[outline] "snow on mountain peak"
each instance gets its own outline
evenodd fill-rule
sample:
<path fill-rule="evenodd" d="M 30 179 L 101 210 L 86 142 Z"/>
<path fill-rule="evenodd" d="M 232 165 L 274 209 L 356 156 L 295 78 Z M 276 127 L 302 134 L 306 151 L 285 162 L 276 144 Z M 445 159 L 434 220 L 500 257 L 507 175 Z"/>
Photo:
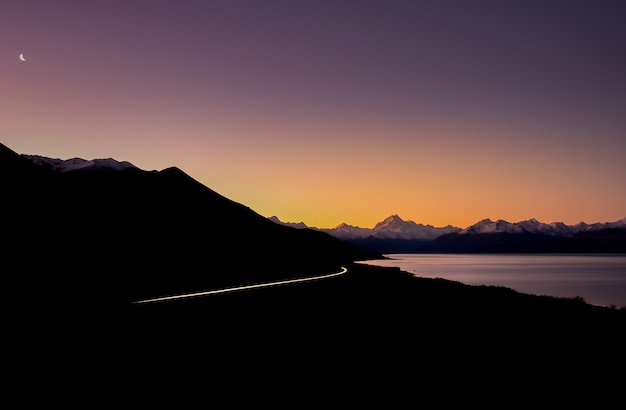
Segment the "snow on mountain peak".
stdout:
<path fill-rule="evenodd" d="M 26 158 L 30 160 L 37 165 L 49 168 L 62 173 L 83 169 L 110 169 L 119 171 L 129 168 L 138 168 L 127 161 L 120 161 L 110 158 L 87 160 L 76 157 L 64 160 L 57 158 L 52 158 L 36 155 L 21 154 Z"/>
<path fill-rule="evenodd" d="M 127 161 L 118 161 L 114 159 L 110 158 L 106 158 L 104 159 L 97 159 L 91 160 L 94 164 L 96 168 L 104 168 L 118 170 L 123 170 L 129 168 L 137 168 L 133 164 Z"/>
<path fill-rule="evenodd" d="M 449 225 L 445 227 L 435 227 L 431 225 L 418 224 L 410 220 L 405 221 L 397 215 L 391 215 L 375 225 L 375 228 L 363 228 L 342 223 L 333 228 L 322 228 L 308 227 L 313 229 L 320 230 L 340 239 L 346 239 L 350 240 L 367 238 L 397 240 L 417 240 L 424 241 L 433 240 L 441 235 L 449 233 L 470 234 L 499 233 L 526 233 L 568 237 L 582 231 L 606 228 L 626 228 L 626 218 L 614 222 L 587 224 L 582 222 L 576 225 L 567 225 L 562 222 L 555 222 L 548 224 L 540 222 L 535 218 L 513 223 L 501 219 L 494 221 L 488 218 L 482 220 L 464 229 Z M 268 218 L 274 222 L 298 228 L 303 228 L 307 227 L 304 223 L 292 223 L 280 221 L 276 216 Z"/>
<path fill-rule="evenodd" d="M 519 233 L 524 232 L 525 229 L 519 224 L 510 223 L 504 220 L 497 220 L 495 222 L 488 218 L 482 220 L 471 226 L 459 232 L 461 234 L 471 234 L 494 233 L 500 233 L 504 232 L 509 233 Z"/>
<path fill-rule="evenodd" d="M 372 236 L 377 238 L 390 239 L 419 240 L 431 240 L 445 233 L 455 232 L 461 229 L 449 226 L 444 228 L 436 228 L 430 225 L 418 224 L 410 220 L 404 220 L 397 215 L 391 215 L 383 221 L 376 224 L 372 231 Z"/>
<path fill-rule="evenodd" d="M 373 229 L 378 230 L 386 228 L 401 228 L 406 222 L 401 218 L 397 215 L 391 215 L 383 220 L 383 221 L 376 224 Z"/>
<path fill-rule="evenodd" d="M 583 222 L 573 225 L 567 225 L 562 222 L 555 222 L 548 224 L 540 222 L 533 218 L 528 220 L 512 223 L 503 220 L 493 221 L 489 219 L 482 220 L 460 231 L 460 234 L 504 233 L 525 233 L 542 234 L 554 236 L 572 236 L 578 232 L 592 230 L 614 227 L 626 227 L 626 218 L 613 222 L 588 224 Z"/>

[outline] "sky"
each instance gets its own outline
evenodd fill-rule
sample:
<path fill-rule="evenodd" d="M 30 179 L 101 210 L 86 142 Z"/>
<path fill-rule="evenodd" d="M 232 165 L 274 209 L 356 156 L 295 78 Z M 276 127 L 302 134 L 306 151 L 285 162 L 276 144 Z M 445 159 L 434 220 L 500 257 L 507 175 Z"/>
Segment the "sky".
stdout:
<path fill-rule="evenodd" d="M 176 166 L 206 186 L 264 216 L 328 229 L 342 223 L 370 228 L 392 214 L 423 224 L 466 227 L 487 217 L 515 222 L 533 218 L 543 222 L 610 222 L 626 216 L 626 1 L 534 1 L 259 0 L 251 1 L 134 0 L 52 1 L 6 0 L 0 13 L 0 142 L 19 153 L 62 158 L 114 158 L 150 171 Z"/>

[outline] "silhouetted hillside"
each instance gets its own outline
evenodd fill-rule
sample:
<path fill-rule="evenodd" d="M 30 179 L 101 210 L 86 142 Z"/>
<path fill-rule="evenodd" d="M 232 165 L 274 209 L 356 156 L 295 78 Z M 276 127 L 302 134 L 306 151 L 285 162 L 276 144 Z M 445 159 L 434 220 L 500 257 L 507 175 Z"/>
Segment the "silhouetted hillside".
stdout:
<path fill-rule="evenodd" d="M 626 253 L 626 229 L 620 228 L 606 228 L 600 230 L 581 232 L 577 233 L 564 244 L 563 249 L 567 249 L 574 252 L 601 252 Z"/>
<path fill-rule="evenodd" d="M 3 199 L 2 214 L 8 224 L 3 233 L 10 240 L 4 257 L 10 265 L 19 267 L 20 276 L 11 278 L 34 289 L 53 289 L 72 299 L 76 298 L 96 303 L 131 300 L 141 297 L 173 293 L 333 271 L 343 264 L 380 255 L 362 251 L 324 233 L 311 230 L 299 230 L 275 224 L 246 207 L 221 196 L 174 167 L 159 171 L 145 171 L 133 168 L 116 171 L 104 169 L 84 170 L 61 173 L 36 165 L 3 146 L 0 150 L 0 180 Z"/>
<path fill-rule="evenodd" d="M 428 246 L 433 241 L 426 241 L 406 239 L 396 239 L 378 238 L 371 236 L 370 237 L 351 239 L 344 239 L 344 241 L 360 248 L 374 252 L 378 252 L 386 254 L 389 253 L 412 253 L 424 246 Z"/>
<path fill-rule="evenodd" d="M 542 360 L 569 359 L 560 349 L 565 345 L 589 357 L 616 360 L 623 352 L 620 336 L 626 322 L 626 310 L 592 306 L 579 299 L 564 299 L 522 294 L 506 288 L 465 285 L 447 280 L 418 278 L 396 269 L 360 265 L 354 261 L 381 256 L 356 248 L 322 232 L 281 226 L 220 195 L 173 167 L 160 171 L 144 171 L 137 169 L 76 171 L 61 173 L 40 167 L 0 145 L 0 183 L 4 237 L 2 277 L 9 313 L 5 326 L 12 338 L 10 351 L 28 347 L 28 357 L 38 361 L 54 357 L 64 364 L 75 352 L 75 339 L 83 346 L 90 337 L 97 343 L 114 338 L 87 358 L 90 366 L 115 343 L 122 344 L 124 361 L 131 360 L 134 370 L 148 364 L 160 368 L 167 359 L 191 364 L 205 357 L 215 373 L 213 358 L 224 358 L 230 369 L 236 363 L 249 369 L 251 360 L 256 360 L 255 369 L 283 371 L 285 375 L 310 373 L 310 369 L 327 370 L 337 377 L 337 366 L 346 366 L 349 372 L 381 375 L 398 366 L 414 371 L 423 370 L 423 360 L 433 359 L 433 348 L 438 348 L 437 360 L 458 361 L 472 356 L 471 366 L 482 366 L 488 361 L 514 366 L 511 343 L 523 343 L 527 352 L 542 353 Z M 342 264 L 349 268 L 347 275 L 317 281 L 171 302 L 135 305 L 128 302 L 143 298 L 333 272 Z"/>

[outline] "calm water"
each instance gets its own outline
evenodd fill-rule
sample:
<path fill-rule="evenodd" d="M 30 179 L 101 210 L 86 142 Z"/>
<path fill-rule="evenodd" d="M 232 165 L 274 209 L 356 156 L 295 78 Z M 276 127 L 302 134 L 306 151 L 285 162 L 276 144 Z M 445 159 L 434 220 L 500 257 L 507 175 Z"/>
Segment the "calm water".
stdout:
<path fill-rule="evenodd" d="M 388 254 L 388 260 L 378 260 L 363 262 L 371 265 L 398 267 L 417 276 L 448 279 L 472 285 L 485 285 L 504 286 L 525 293 L 563 297 L 582 297 L 586 302 L 597 305 L 613 305 L 619 307 L 626 306 L 626 254 L 506 254 L 471 255 L 467 254 Z"/>

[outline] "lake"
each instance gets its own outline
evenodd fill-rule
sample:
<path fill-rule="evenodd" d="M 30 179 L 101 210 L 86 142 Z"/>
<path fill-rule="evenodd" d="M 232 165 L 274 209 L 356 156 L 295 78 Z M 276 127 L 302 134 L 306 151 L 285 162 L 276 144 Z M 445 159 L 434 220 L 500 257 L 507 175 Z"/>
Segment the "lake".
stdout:
<path fill-rule="evenodd" d="M 418 276 L 432 278 L 443 278 L 471 285 L 483 285 L 504 286 L 523 293 L 571 298 L 580 296 L 589 304 L 622 307 L 626 307 L 626 254 L 386 254 L 389 259 L 366 261 L 361 262 L 372 265 L 397 267 Z"/>

